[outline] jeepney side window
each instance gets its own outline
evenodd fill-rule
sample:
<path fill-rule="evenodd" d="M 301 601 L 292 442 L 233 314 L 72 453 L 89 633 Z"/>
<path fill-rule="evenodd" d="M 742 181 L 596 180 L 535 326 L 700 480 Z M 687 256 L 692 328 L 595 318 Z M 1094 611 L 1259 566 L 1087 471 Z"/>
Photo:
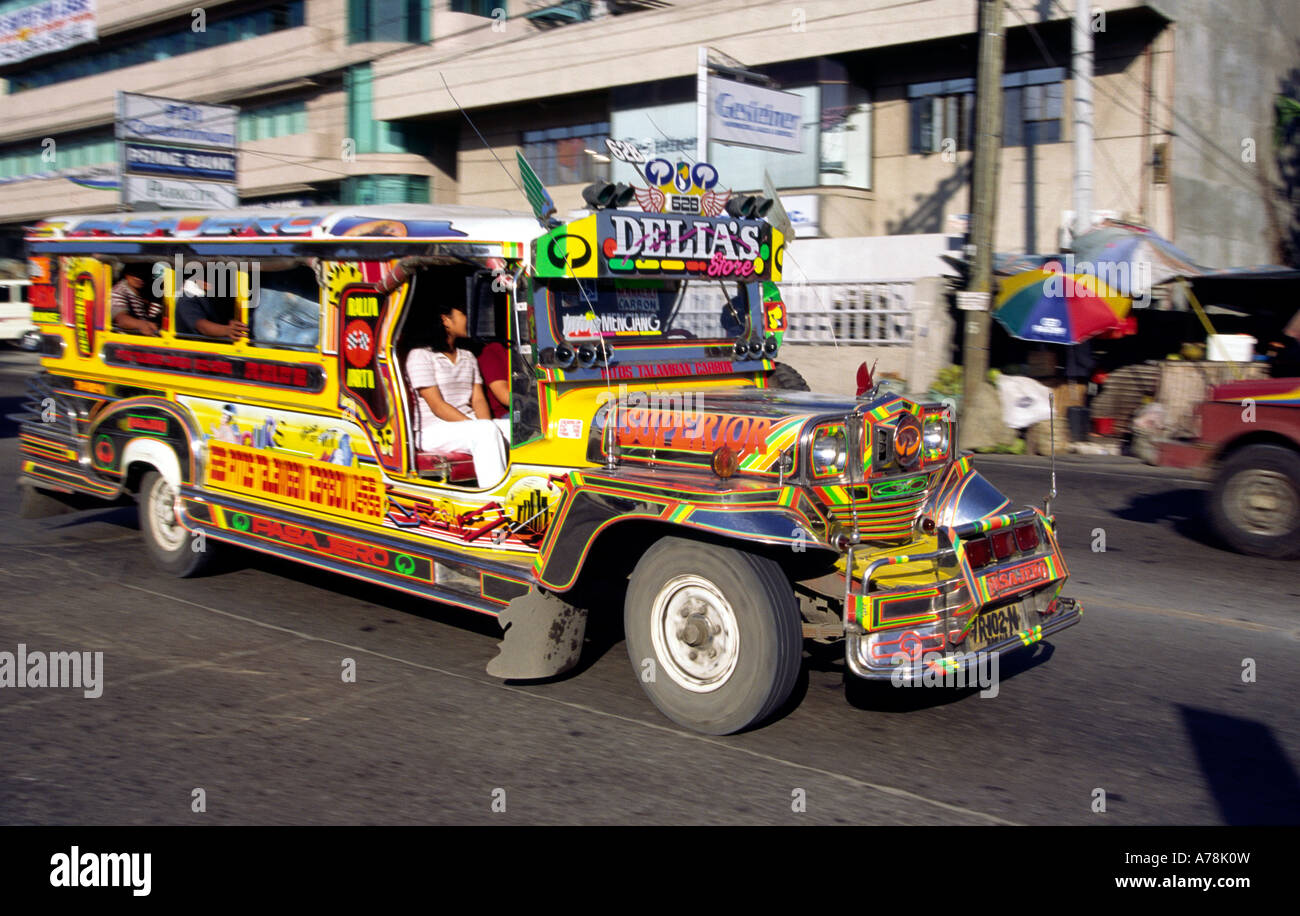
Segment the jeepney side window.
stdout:
<path fill-rule="evenodd" d="M 172 326 L 177 337 L 231 345 L 240 339 L 238 294 L 241 282 L 239 267 L 233 262 L 212 261 L 208 262 L 189 262 L 182 274 L 177 274 L 169 268 L 165 287 L 173 305 L 173 319 Z"/>
<path fill-rule="evenodd" d="M 65 258 L 68 275 L 67 282 L 73 286 L 74 314 L 76 310 L 75 302 L 80 293 L 80 285 L 92 276 L 104 276 L 108 287 L 104 296 L 95 303 L 94 326 L 117 333 L 145 336 L 144 325 L 137 323 L 140 318 L 155 326 L 160 335 L 168 333 L 171 327 L 169 306 L 164 294 L 166 265 L 161 261 L 129 261 L 124 263 L 91 257 Z M 119 318 L 127 316 L 124 325 Z"/>
<path fill-rule="evenodd" d="M 308 261 L 298 261 L 286 267 L 274 262 L 256 264 L 257 269 L 248 273 L 249 307 L 249 340 L 251 345 L 302 350 L 315 350 L 319 343 L 322 302 L 322 290 L 315 271 Z"/>

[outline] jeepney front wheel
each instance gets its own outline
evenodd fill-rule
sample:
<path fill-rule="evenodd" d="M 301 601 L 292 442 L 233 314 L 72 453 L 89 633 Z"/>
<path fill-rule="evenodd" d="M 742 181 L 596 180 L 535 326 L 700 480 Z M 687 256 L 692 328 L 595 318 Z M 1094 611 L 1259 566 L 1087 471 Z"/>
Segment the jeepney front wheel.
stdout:
<path fill-rule="evenodd" d="M 178 494 L 175 487 L 156 471 L 149 471 L 142 478 L 138 496 L 140 526 L 148 553 L 158 566 L 172 575 L 183 578 L 196 575 L 209 565 L 213 557 L 216 545 L 212 540 L 192 534 L 181 525 L 177 517 Z"/>
<path fill-rule="evenodd" d="M 802 630 L 792 587 L 779 565 L 768 559 L 726 547 L 672 537 L 660 540 L 641 557 L 630 579 L 623 613 L 628 654 L 644 690 L 664 714 L 682 726 L 707 734 L 722 735 L 739 731 L 766 719 L 789 697 L 798 676 L 802 655 Z"/>
<path fill-rule="evenodd" d="M 1300 453 L 1282 446 L 1258 444 L 1245 447 L 1228 456 L 1216 476 L 1209 499 L 1210 518 L 1216 531 L 1229 546 L 1243 553 L 1276 558 L 1283 558 L 1300 554 Z"/>

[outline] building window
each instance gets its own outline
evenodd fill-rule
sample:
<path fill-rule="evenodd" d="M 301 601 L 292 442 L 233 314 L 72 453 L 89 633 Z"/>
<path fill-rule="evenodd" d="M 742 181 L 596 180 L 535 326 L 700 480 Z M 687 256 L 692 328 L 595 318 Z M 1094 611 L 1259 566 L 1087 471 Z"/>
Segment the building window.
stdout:
<path fill-rule="evenodd" d="M 493 10 L 499 8 L 504 11 L 506 7 L 506 0 L 451 0 L 450 8 L 451 12 L 463 13 L 490 18 L 493 17 Z"/>
<path fill-rule="evenodd" d="M 365 175 L 344 178 L 341 189 L 341 203 L 345 205 L 370 205 L 404 203 L 430 203 L 429 180 L 427 176 L 411 175 Z"/>
<path fill-rule="evenodd" d="M 584 184 L 609 178 L 609 160 L 604 141 L 610 135 L 608 122 L 597 122 L 578 126 L 523 132 L 523 153 L 544 185 Z"/>
<path fill-rule="evenodd" d="M 89 51 L 73 50 L 67 59 L 7 75 L 10 94 L 66 81 L 88 77 L 139 64 L 173 57 L 304 25 L 304 0 L 290 0 L 265 9 L 243 13 L 209 21 L 206 32 L 192 33 L 188 14 L 181 26 L 140 39 L 123 38 L 120 45 Z"/>
<path fill-rule="evenodd" d="M 911 128 L 910 153 L 942 152 L 946 149 L 961 150 L 972 150 L 974 118 L 975 84 L 974 79 L 957 79 L 910 85 L 908 90 Z M 953 141 L 945 147 L 945 140 Z"/>
<path fill-rule="evenodd" d="M 1004 76 L 1004 117 L 1003 146 L 1026 146 L 1060 142 L 1063 111 L 1065 68 L 1045 68 Z"/>
<path fill-rule="evenodd" d="M 307 109 L 305 100 L 294 100 L 240 109 L 238 135 L 240 142 L 253 141 L 306 133 L 308 130 Z"/>
<path fill-rule="evenodd" d="M 955 141 L 954 151 L 973 149 L 975 94 L 975 81 L 971 78 L 911 84 L 908 88 L 911 127 L 909 148 L 912 153 L 944 152 L 946 139 Z M 1061 138 L 1065 68 L 1045 68 L 1006 74 L 1002 80 L 1004 113 L 1003 146 L 1017 146 L 1059 142 Z"/>
<path fill-rule="evenodd" d="M 867 189 L 871 188 L 871 107 L 864 88 L 848 83 L 829 83 L 821 85 L 821 122 L 819 136 L 820 152 L 819 181 L 820 185 L 856 187 Z"/>
<path fill-rule="evenodd" d="M 401 42 L 422 43 L 428 41 L 428 5 L 417 0 L 348 0 L 349 32 L 348 39 L 350 43 L 371 42 Z"/>
<path fill-rule="evenodd" d="M 429 155 L 431 142 L 427 128 L 419 124 L 377 120 L 372 116 L 373 98 L 373 73 L 369 63 L 351 67 L 345 74 L 344 85 L 347 100 L 348 136 L 356 142 L 356 153 L 406 153 Z"/>
<path fill-rule="evenodd" d="M 44 147 L 36 140 L 0 149 L 0 180 L 22 179 L 32 175 L 56 173 L 66 169 L 73 169 L 91 166 L 115 164 L 117 158 L 116 145 L 111 133 L 86 135 L 73 139 L 56 139 L 53 161 L 46 161 L 42 154 Z"/>

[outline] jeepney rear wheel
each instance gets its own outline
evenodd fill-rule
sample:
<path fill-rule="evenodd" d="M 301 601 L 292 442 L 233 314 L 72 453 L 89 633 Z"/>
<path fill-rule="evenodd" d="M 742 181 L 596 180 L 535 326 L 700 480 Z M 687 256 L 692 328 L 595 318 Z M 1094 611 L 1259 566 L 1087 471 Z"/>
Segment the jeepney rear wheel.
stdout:
<path fill-rule="evenodd" d="M 178 493 L 175 487 L 156 471 L 149 471 L 143 476 L 138 496 L 140 526 L 148 553 L 158 566 L 172 575 L 183 578 L 196 575 L 208 566 L 212 560 L 216 545 L 212 540 L 190 532 L 181 525 L 177 515 Z"/>
<path fill-rule="evenodd" d="M 792 586 L 779 565 L 772 560 L 718 545 L 670 537 L 658 541 L 641 557 L 629 581 L 624 612 L 626 643 L 632 665 L 652 702 L 670 719 L 692 730 L 713 735 L 731 734 L 763 721 L 791 695 L 802 661 L 802 629 Z"/>
<path fill-rule="evenodd" d="M 1230 547 L 1243 553 L 1274 558 L 1300 556 L 1300 453 L 1283 446 L 1260 444 L 1245 447 L 1229 456 L 1217 473 L 1209 499 L 1210 518 L 1215 530 Z"/>

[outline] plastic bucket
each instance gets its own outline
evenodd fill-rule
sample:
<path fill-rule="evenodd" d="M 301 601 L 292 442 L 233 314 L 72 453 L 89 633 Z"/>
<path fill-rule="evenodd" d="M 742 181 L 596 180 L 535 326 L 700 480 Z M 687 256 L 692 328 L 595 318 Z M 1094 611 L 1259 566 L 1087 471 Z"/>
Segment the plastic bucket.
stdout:
<path fill-rule="evenodd" d="M 1216 334 L 1208 335 L 1206 356 L 1207 360 L 1216 361 L 1251 362 L 1254 357 L 1254 349 L 1257 341 L 1253 336 L 1245 334 Z"/>

